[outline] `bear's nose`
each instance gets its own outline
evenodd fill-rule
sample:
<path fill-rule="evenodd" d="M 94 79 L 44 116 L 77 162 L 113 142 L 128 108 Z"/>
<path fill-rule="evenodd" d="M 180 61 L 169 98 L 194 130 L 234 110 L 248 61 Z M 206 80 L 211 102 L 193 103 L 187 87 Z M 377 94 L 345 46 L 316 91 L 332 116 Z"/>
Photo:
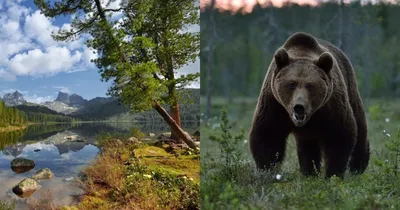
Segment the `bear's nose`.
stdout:
<path fill-rule="evenodd" d="M 305 111 L 305 109 L 303 105 L 301 104 L 296 104 L 293 108 L 295 113 L 299 115 L 303 115 Z"/>

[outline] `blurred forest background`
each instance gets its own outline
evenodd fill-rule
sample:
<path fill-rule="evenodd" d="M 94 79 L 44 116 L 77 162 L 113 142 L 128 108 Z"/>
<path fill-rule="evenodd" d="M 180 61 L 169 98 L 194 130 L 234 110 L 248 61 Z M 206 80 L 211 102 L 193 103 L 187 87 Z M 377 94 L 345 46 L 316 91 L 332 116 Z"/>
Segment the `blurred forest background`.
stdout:
<path fill-rule="evenodd" d="M 379 97 L 400 97 L 400 9 L 398 5 L 381 2 L 374 4 L 365 4 L 358 1 L 353 1 L 349 4 L 330 2 L 322 3 L 315 7 L 307 5 L 300 6 L 296 4 L 286 3 L 281 8 L 255 6 L 251 13 L 244 14 L 239 11 L 234 14 L 230 11 L 221 11 L 217 9 L 203 8 L 201 16 L 201 93 L 203 97 L 204 113 L 206 117 L 210 116 L 211 102 L 215 97 L 223 98 L 229 101 L 242 96 L 257 98 L 267 69 L 274 53 L 292 33 L 302 31 L 331 42 L 345 52 L 350 59 L 356 72 L 359 87 L 364 103 L 368 104 L 369 99 Z M 213 110 L 211 116 L 218 115 L 219 110 Z"/>
<path fill-rule="evenodd" d="M 347 4 L 342 2 L 323 2 L 315 7 L 285 3 L 282 7 L 266 7 L 256 6 L 248 13 L 225 11 L 204 6 L 201 15 L 201 122 L 201 202 L 202 209 L 263 209 L 267 206 L 272 209 L 400 209 L 399 194 L 400 181 L 400 107 L 400 5 L 379 2 L 374 4 L 357 1 Z M 290 35 L 299 31 L 306 32 L 331 42 L 345 52 L 350 59 L 355 69 L 359 88 L 365 107 L 368 123 L 368 136 L 371 146 L 371 160 L 365 173 L 360 176 L 347 176 L 343 182 L 327 181 L 320 177 L 308 179 L 300 176 L 295 141 L 291 135 L 287 141 L 286 158 L 280 171 L 276 175 L 257 171 L 248 147 L 248 135 L 260 90 L 268 67 L 277 48 L 281 46 Z M 244 0 L 208 0 L 208 2 L 237 2 L 247 2 Z M 220 114 L 222 107 L 227 107 L 227 113 Z"/>

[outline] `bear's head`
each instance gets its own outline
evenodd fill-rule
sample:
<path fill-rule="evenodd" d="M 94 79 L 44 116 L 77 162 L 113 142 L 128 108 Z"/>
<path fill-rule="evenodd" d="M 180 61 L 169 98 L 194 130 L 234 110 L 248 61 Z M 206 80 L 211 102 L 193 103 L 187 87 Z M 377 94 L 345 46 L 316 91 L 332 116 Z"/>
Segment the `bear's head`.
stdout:
<path fill-rule="evenodd" d="M 285 49 L 281 48 L 274 54 L 274 61 L 276 65 L 272 87 L 274 96 L 278 101 L 287 111 L 293 123 L 297 127 L 304 126 L 309 120 L 313 114 L 327 102 L 332 93 L 332 85 L 330 72 L 334 64 L 334 57 L 328 52 L 324 52 L 317 58 L 313 60 L 303 58 L 299 59 L 290 57 Z"/>

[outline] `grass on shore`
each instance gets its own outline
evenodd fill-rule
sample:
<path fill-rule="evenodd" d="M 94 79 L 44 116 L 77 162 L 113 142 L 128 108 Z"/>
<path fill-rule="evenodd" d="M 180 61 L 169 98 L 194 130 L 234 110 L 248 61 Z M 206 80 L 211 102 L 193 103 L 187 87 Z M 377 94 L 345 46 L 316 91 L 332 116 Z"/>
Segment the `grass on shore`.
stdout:
<path fill-rule="evenodd" d="M 0 127 L 0 132 L 9 132 L 21 130 L 25 129 L 27 126 L 28 125 L 24 125 L 16 126 L 14 125 L 10 125 L 5 127 Z"/>
<path fill-rule="evenodd" d="M 10 202 L 12 203 L 5 201 L 0 201 L 0 210 L 14 210 L 15 208 L 15 202 Z"/>
<path fill-rule="evenodd" d="M 400 187 L 399 170 L 400 136 L 396 136 L 400 128 L 400 101 L 388 100 L 371 100 L 367 113 L 369 131 L 368 135 L 371 146 L 371 160 L 365 173 L 359 176 L 346 175 L 345 179 L 341 180 L 335 177 L 327 180 L 321 176 L 313 178 L 303 177 L 299 171 L 295 142 L 293 137 L 289 136 L 285 160 L 280 171 L 276 173 L 269 173 L 257 170 L 248 149 L 248 135 L 255 106 L 256 99 L 228 104 L 229 122 L 214 117 L 208 124 L 201 123 L 202 140 L 201 167 L 201 203 L 202 209 L 319 209 L 400 209 Z M 227 104 L 222 99 L 216 99 L 217 105 L 212 107 L 219 110 Z M 241 136 L 242 129 L 246 132 Z"/>
<path fill-rule="evenodd" d="M 177 156 L 166 152 L 164 148 L 143 144 L 126 144 L 122 145 L 119 140 L 113 139 L 109 139 L 103 143 L 104 149 L 102 153 L 93 164 L 85 169 L 85 173 L 87 178 L 84 182 L 84 191 L 86 192 L 81 201 L 75 208 L 82 209 L 148 209 L 199 209 L 199 185 L 200 165 L 199 154 Z"/>

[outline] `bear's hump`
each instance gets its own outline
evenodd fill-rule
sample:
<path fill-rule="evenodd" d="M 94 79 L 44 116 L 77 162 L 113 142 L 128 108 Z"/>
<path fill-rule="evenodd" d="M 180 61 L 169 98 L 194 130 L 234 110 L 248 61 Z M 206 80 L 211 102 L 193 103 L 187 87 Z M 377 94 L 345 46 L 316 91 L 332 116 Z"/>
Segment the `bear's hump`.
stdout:
<path fill-rule="evenodd" d="M 295 33 L 288 38 L 283 47 L 288 50 L 292 48 L 297 48 L 308 49 L 314 51 L 319 51 L 320 48 L 318 42 L 312 35 L 302 32 L 299 32 Z"/>

